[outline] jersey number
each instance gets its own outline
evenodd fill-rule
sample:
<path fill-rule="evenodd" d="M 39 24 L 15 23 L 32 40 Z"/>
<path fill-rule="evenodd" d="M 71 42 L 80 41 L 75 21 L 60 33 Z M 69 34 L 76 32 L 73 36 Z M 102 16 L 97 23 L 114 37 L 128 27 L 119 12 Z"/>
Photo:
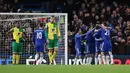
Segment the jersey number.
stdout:
<path fill-rule="evenodd" d="M 42 39 L 42 34 L 43 33 L 39 32 L 37 34 L 37 39 Z"/>
<path fill-rule="evenodd" d="M 106 29 L 105 35 L 109 35 L 109 31 L 107 30 Z"/>

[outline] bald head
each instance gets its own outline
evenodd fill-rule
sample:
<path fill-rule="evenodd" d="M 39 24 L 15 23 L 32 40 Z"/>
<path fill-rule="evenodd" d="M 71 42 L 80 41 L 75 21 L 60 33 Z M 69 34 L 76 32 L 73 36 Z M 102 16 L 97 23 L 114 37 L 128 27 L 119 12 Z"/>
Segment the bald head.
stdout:
<path fill-rule="evenodd" d="M 19 28 L 21 26 L 19 25 L 21 24 L 17 23 L 16 22 L 15 27 Z"/>
<path fill-rule="evenodd" d="M 50 20 L 52 21 L 50 22 L 55 22 L 55 17 L 53 15 Z"/>

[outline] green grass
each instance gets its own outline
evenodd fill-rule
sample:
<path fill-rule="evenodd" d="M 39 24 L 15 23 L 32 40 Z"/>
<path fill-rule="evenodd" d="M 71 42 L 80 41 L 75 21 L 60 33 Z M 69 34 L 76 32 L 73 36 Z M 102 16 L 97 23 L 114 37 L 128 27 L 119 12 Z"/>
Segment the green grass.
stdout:
<path fill-rule="evenodd" d="M 130 66 L 128 65 L 0 65 L 0 73 L 130 73 Z"/>

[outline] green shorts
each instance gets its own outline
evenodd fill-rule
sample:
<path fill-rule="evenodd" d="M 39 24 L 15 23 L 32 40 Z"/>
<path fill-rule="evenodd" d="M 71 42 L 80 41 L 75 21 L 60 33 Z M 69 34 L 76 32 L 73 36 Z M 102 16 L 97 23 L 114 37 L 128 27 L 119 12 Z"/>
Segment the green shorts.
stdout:
<path fill-rule="evenodd" d="M 12 44 L 12 49 L 13 53 L 17 53 L 22 54 L 22 43 L 18 43 L 14 42 Z"/>
<path fill-rule="evenodd" d="M 49 40 L 48 47 L 48 49 L 58 49 L 58 39 L 56 40 Z"/>

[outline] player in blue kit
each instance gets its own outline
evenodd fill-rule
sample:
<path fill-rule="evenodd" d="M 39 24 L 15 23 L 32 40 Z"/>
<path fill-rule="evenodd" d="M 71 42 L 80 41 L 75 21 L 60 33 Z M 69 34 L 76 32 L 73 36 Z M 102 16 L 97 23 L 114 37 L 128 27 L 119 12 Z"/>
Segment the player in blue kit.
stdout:
<path fill-rule="evenodd" d="M 79 57 L 81 54 L 81 42 L 82 44 L 81 40 L 82 42 L 81 30 L 79 29 L 75 36 L 75 47 L 76 53 L 76 57 Z"/>
<path fill-rule="evenodd" d="M 107 26 L 106 22 L 103 22 L 101 25 L 101 29 L 99 29 L 98 33 L 102 39 L 102 45 L 101 49 L 102 59 L 104 64 L 109 64 L 109 58 L 110 56 L 110 61 L 112 65 L 113 63 L 113 59 L 112 50 L 112 46 L 110 38 L 111 31 L 112 32 L 116 31 L 112 29 Z"/>
<path fill-rule="evenodd" d="M 35 65 L 39 57 L 39 52 L 40 54 L 40 60 L 39 58 L 40 62 L 41 63 L 43 59 L 43 53 L 45 48 L 46 40 L 45 34 L 44 25 L 45 24 L 41 23 L 40 22 L 39 27 L 38 29 L 34 31 L 33 38 L 33 42 L 35 46 L 36 50 L 35 60 L 35 64 L 34 62 Z"/>
<path fill-rule="evenodd" d="M 82 44 L 82 40 L 84 35 L 81 34 L 81 29 L 79 29 L 75 36 L 75 49 L 76 51 L 75 62 L 79 59 L 80 63 L 81 61 L 81 54 Z"/>
<path fill-rule="evenodd" d="M 88 31 L 88 32 L 83 35 L 85 35 L 86 43 L 85 48 L 87 56 L 87 60 L 86 60 L 88 65 L 90 65 L 92 61 L 94 55 L 95 49 L 95 41 L 93 35 L 95 28 L 92 29 Z"/>
<path fill-rule="evenodd" d="M 101 26 L 97 25 L 94 31 L 93 37 L 95 38 L 95 64 L 96 66 L 99 62 L 99 66 L 102 62 L 101 57 L 101 51 L 100 47 L 102 42 L 102 40 L 99 34 L 97 33 L 100 27 Z"/>

